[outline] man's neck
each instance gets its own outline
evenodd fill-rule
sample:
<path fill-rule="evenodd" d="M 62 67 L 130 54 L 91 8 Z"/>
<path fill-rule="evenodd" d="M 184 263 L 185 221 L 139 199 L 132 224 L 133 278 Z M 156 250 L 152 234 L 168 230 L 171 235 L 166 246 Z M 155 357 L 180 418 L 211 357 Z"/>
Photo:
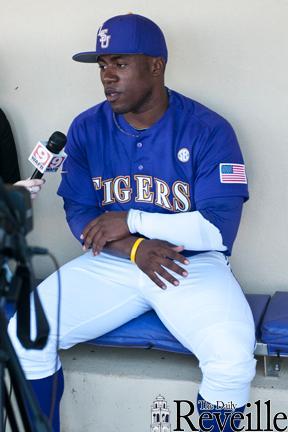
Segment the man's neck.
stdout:
<path fill-rule="evenodd" d="M 159 120 L 163 115 L 167 109 L 169 102 L 169 97 L 167 91 L 164 86 L 159 93 L 150 102 L 146 109 L 140 112 L 131 112 L 124 114 L 125 120 L 133 127 L 140 130 L 148 128 Z"/>

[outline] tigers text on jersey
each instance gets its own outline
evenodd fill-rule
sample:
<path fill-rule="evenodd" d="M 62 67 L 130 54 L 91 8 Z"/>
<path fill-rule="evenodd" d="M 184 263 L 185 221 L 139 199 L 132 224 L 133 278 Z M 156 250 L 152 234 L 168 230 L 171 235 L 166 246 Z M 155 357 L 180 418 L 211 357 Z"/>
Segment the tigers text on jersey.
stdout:
<path fill-rule="evenodd" d="M 220 116 L 206 107 L 176 92 L 169 90 L 169 106 L 162 118 L 146 130 L 137 130 L 127 123 L 123 115 L 114 114 L 107 101 L 93 107 L 78 116 L 71 125 L 65 150 L 68 155 L 63 167 L 62 181 L 57 193 L 64 197 L 68 222 L 75 213 L 78 226 L 76 237 L 91 219 L 104 211 L 127 211 L 131 208 L 145 211 L 162 213 L 194 211 L 199 203 L 212 198 L 238 196 L 248 199 L 248 193 L 244 162 L 234 131 L 228 122 Z M 237 177 L 238 166 L 242 174 L 241 179 Z"/>

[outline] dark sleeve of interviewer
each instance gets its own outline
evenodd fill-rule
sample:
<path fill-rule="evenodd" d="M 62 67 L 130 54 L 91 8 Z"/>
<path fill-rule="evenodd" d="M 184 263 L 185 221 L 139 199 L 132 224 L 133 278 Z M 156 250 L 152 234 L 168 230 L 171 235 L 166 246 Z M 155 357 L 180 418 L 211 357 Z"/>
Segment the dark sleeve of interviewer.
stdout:
<path fill-rule="evenodd" d="M 0 177 L 3 179 L 4 183 L 14 183 L 20 179 L 20 175 L 17 155 L 16 148 L 11 128 L 9 123 L 3 111 L 0 108 Z"/>

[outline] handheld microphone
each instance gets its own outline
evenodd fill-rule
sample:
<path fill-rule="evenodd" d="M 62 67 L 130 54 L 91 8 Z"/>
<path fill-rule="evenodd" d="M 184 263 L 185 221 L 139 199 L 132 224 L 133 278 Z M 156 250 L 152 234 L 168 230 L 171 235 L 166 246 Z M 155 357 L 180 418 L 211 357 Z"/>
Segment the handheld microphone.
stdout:
<path fill-rule="evenodd" d="M 37 144 L 29 158 L 29 159 L 34 165 L 39 167 L 39 170 L 37 167 L 31 177 L 31 179 L 41 179 L 46 169 L 49 165 L 53 159 L 53 154 L 57 155 L 61 152 L 65 145 L 67 140 L 66 136 L 62 132 L 56 131 L 51 135 L 49 139 L 46 148 L 41 142 L 37 143 Z M 63 163 L 59 160 L 59 164 Z M 58 160 L 55 164 L 57 165 Z"/>

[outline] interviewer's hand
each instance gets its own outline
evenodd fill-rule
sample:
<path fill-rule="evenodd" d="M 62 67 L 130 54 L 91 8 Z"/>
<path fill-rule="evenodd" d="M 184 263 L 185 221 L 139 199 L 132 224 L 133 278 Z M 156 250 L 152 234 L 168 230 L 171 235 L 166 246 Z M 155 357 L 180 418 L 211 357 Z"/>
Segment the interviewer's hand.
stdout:
<path fill-rule="evenodd" d="M 137 250 L 135 260 L 138 267 L 158 286 L 163 289 L 167 289 L 167 285 L 158 277 L 160 275 L 161 277 L 175 286 L 179 285 L 179 280 L 174 277 L 168 270 L 170 270 L 184 277 L 188 275 L 187 270 L 177 264 L 175 261 L 188 265 L 189 261 L 186 257 L 180 254 L 179 252 L 183 251 L 184 247 L 174 245 L 166 241 L 151 239 L 153 240 L 145 240 L 141 242 Z"/>
<path fill-rule="evenodd" d="M 87 250 L 91 247 L 94 255 L 99 254 L 108 241 L 109 242 L 122 239 L 123 238 L 130 234 L 127 223 L 127 212 L 118 212 L 112 211 L 103 214 L 90 222 L 85 228 L 80 238 L 83 242 L 83 250 Z"/>
<path fill-rule="evenodd" d="M 16 186 L 22 186 L 26 188 L 30 193 L 31 195 L 31 199 L 34 199 L 39 191 L 40 191 L 42 186 L 44 185 L 45 181 L 44 179 L 31 179 L 29 178 L 25 180 L 21 180 L 13 184 Z"/>

